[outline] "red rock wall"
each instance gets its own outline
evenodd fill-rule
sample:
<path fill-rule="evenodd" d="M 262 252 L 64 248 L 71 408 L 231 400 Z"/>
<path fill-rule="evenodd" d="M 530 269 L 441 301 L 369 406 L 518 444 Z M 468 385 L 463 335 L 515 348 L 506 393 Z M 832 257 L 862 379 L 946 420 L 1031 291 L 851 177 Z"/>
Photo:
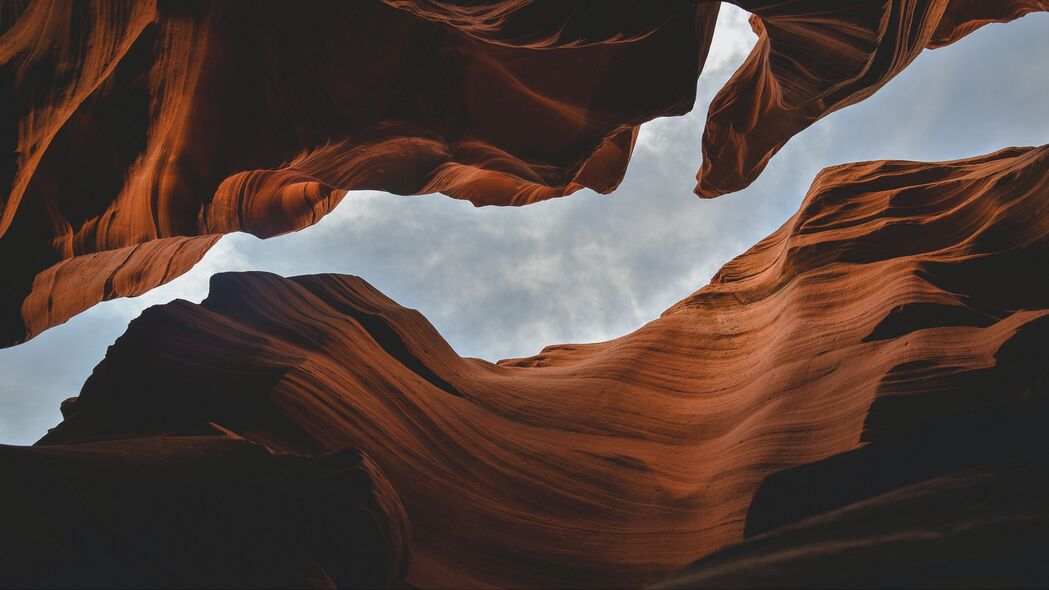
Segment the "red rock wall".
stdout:
<path fill-rule="evenodd" d="M 481 205 L 523 205 L 589 188 L 607 194 L 621 181 L 640 122 L 690 111 L 719 6 L 718 2 L 601 0 L 490 2 L 468 7 L 438 0 L 291 3 L 37 0 L 5 3 L 0 11 L 0 118 L 0 257 L 6 268 L 0 290 L 0 345 L 25 340 L 104 299 L 140 294 L 188 270 L 221 234 L 240 230 L 267 237 L 309 226 L 332 209 L 348 189 L 378 189 L 400 194 L 440 192 Z M 738 5 L 757 14 L 758 46 L 711 106 L 697 193 L 709 197 L 746 187 L 789 138 L 826 114 L 868 97 L 910 63 L 924 47 L 950 43 L 988 22 L 1005 21 L 1048 6 L 1039 0 L 1001 2 L 888 0 L 839 2 L 739 0 Z"/>
<path fill-rule="evenodd" d="M 990 2 L 979 0 L 951 0 L 946 9 L 928 46 L 932 48 L 942 47 L 954 42 L 986 24 L 1007 22 L 1021 17 L 1032 12 L 1049 10 L 1049 0 L 1001 0 Z"/>
<path fill-rule="evenodd" d="M 655 582 L 700 556 L 741 539 L 752 496 L 770 472 L 839 454 L 921 419 L 961 409 L 991 409 L 1029 390 L 1039 368 L 1029 361 L 1002 363 L 1004 347 L 1022 333 L 1037 336 L 1024 350 L 1045 350 L 1045 324 L 1049 309 L 1049 284 L 1044 271 L 1049 244 L 1049 147 L 1007 149 L 990 155 L 944 163 L 885 161 L 842 165 L 822 171 L 799 210 L 783 227 L 725 266 L 712 282 L 633 333 L 605 343 L 551 346 L 534 357 L 492 363 L 459 357 L 419 313 L 399 306 L 357 277 L 318 275 L 287 279 L 264 273 L 217 274 L 209 297 L 199 305 L 178 301 L 146 310 L 110 350 L 60 424 L 40 443 L 69 445 L 100 438 L 196 433 L 212 424 L 279 451 L 306 454 L 357 447 L 375 460 L 404 504 L 415 537 L 409 582 L 422 587 L 504 586 L 629 587 Z M 1001 387 L 990 397 L 976 395 L 959 385 L 976 370 Z"/>
<path fill-rule="evenodd" d="M 752 24 L 760 38 L 745 62 L 711 102 L 702 142 L 703 160 L 695 192 L 702 197 L 714 197 L 744 189 L 758 177 L 773 156 L 794 136 L 826 115 L 868 98 L 903 70 L 927 47 L 936 48 L 952 43 L 988 23 L 1009 21 L 1036 10 L 1049 10 L 1046 0 L 872 0 L 826 1 L 741 0 L 734 3 L 753 13 Z"/>
<path fill-rule="evenodd" d="M 213 2 L 40 1 L 6 4 L 0 15 L 0 95 L 5 106 L 0 134 L 5 154 L 0 169 L 0 256 L 7 272 L 0 295 L 0 340 L 9 346 L 62 321 L 104 299 L 141 293 L 189 269 L 220 234 L 241 230 L 265 237 L 306 227 L 330 211 L 348 189 L 378 189 L 400 194 L 443 193 L 479 204 L 521 205 L 568 194 L 585 187 L 608 193 L 621 181 L 640 122 L 690 110 L 719 5 L 668 2 L 644 11 L 629 2 L 572 2 L 586 9 L 536 13 L 522 6 L 488 33 L 431 19 L 441 11 L 425 2 L 400 10 L 377 1 L 293 3 Z M 618 33 L 613 26 L 630 17 L 630 31 Z M 146 259 L 165 261 L 162 268 L 149 268 Z M 155 241 L 148 254 L 134 248 Z"/>

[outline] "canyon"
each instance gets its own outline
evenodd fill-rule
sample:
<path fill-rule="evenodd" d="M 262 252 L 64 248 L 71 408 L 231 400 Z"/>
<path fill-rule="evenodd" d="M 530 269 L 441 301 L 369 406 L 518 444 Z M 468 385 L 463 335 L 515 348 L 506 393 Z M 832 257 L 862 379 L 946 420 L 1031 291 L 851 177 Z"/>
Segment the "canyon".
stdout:
<path fill-rule="evenodd" d="M 201 304 L 177 301 L 147 309 L 112 346 L 77 396 L 62 403 L 63 420 L 32 447 L 0 446 L 5 513 L 0 568 L 3 586 L 674 587 L 861 585 L 1038 585 L 1045 582 L 1046 396 L 1049 392 L 1049 146 L 1029 146 L 944 162 L 882 160 L 827 167 L 814 180 L 800 208 L 782 227 L 724 266 L 708 284 L 630 334 L 602 343 L 551 345 L 535 356 L 492 362 L 459 356 L 421 314 L 394 302 L 358 276 L 326 274 L 286 277 L 258 272 L 217 274 Z M 224 234 L 242 230 L 265 238 L 307 227 L 335 208 L 348 189 L 371 188 L 406 195 L 438 192 L 476 204 L 521 206 L 587 189 L 612 193 L 624 174 L 641 122 L 692 109 L 719 2 L 494 2 L 465 6 L 434 0 L 297 4 L 12 1 L 0 13 L 8 197 L 0 221 L 0 252 L 7 274 L 0 299 L 4 345 L 24 341 L 103 300 L 142 293 L 185 272 Z M 740 1 L 760 39 L 746 61 L 713 100 L 703 135 L 697 195 L 710 198 L 747 187 L 785 142 L 822 117 L 871 96 L 925 49 L 946 46 L 981 26 L 1049 8 L 1040 1 Z"/>

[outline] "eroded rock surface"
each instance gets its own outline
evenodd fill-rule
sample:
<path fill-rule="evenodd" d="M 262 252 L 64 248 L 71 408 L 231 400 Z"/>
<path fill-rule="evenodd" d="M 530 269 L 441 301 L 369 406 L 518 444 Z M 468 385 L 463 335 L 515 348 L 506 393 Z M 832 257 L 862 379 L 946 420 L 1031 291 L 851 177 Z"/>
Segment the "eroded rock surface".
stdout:
<path fill-rule="evenodd" d="M 978 369 L 959 385 L 956 397 L 983 397 L 997 408 L 977 403 L 917 419 L 909 415 L 910 428 L 851 452 L 774 474 L 760 486 L 747 517 L 747 540 L 701 560 L 666 580 L 659 588 L 908 587 L 1043 587 L 1049 580 L 1049 568 L 1043 553 L 1049 542 L 1049 506 L 1044 502 L 1049 489 L 1049 441 L 1043 426 L 1049 415 L 1049 381 L 1041 351 L 1049 334 L 1049 321 L 1041 320 L 1022 331 L 998 353 L 997 363 L 1013 364 L 1025 356 L 1027 371 L 1041 369 L 1043 381 L 1019 395 Z"/>
<path fill-rule="evenodd" d="M 710 283 L 634 333 L 599 344 L 550 346 L 535 357 L 492 362 L 459 357 L 418 312 L 401 307 L 355 276 L 321 275 L 286 278 L 264 273 L 231 273 L 214 276 L 210 296 L 199 305 L 178 301 L 148 309 L 114 345 L 66 412 L 67 418 L 39 443 L 72 448 L 97 439 L 197 434 L 213 425 L 276 451 L 305 455 L 359 448 L 380 467 L 405 507 L 415 540 L 408 582 L 423 587 L 505 586 L 632 587 L 657 582 L 699 557 L 743 539 L 752 500 L 770 474 L 899 437 L 947 415 L 991 415 L 1032 397 L 1045 382 L 1049 280 L 1045 272 L 1049 248 L 1049 147 L 1008 149 L 981 157 L 938 164 L 882 160 L 827 168 L 816 179 L 800 210 L 783 227 L 725 266 Z M 762 521 L 773 527 L 940 474 L 919 467 L 864 490 L 831 491 L 808 508 L 773 500 Z"/>
<path fill-rule="evenodd" d="M 327 214 L 349 189 L 377 189 L 399 194 L 440 192 L 481 205 L 523 205 L 588 188 L 607 194 L 623 177 L 640 122 L 688 112 L 693 106 L 699 74 L 709 47 L 719 3 L 688 0 L 512 0 L 463 5 L 439 0 L 377 0 L 298 3 L 34 0 L 5 2 L 0 9 L 0 182 L 0 256 L 5 277 L 0 286 L 0 345 L 19 343 L 103 300 L 140 294 L 187 271 L 225 232 L 246 231 L 263 238 L 303 228 Z M 788 139 L 822 116 L 868 97 L 910 63 L 922 49 L 950 43 L 989 22 L 1005 21 L 1048 6 L 1043 0 L 737 1 L 752 13 L 760 39 L 752 54 L 713 102 L 703 140 L 703 163 L 696 192 L 712 197 L 747 186 Z"/>
<path fill-rule="evenodd" d="M 98 1 L 38 0 L 6 3 L 0 13 L 0 98 L 2 102 L 0 181 L 0 258 L 6 267 L 0 298 L 0 340 L 7 345 L 26 339 L 100 301 L 144 292 L 190 269 L 221 234 L 242 230 L 264 238 L 309 226 L 331 210 L 348 189 L 378 189 L 400 194 L 440 192 L 479 204 L 521 205 L 568 194 L 585 187 L 607 194 L 621 181 L 641 121 L 686 113 L 691 109 L 719 4 L 670 1 L 641 10 L 633 2 L 544 2 L 539 12 L 524 4 L 493 22 L 483 9 L 447 24 L 447 9 L 433 3 L 328 0 L 310 3 Z"/>
<path fill-rule="evenodd" d="M 703 160 L 695 192 L 703 197 L 714 197 L 740 190 L 752 184 L 774 155 L 794 136 L 826 115 L 868 98 L 906 68 L 924 49 L 947 46 L 988 23 L 1009 21 L 1034 11 L 1049 10 L 1049 0 L 1008 0 L 988 2 L 979 0 L 871 0 L 825 1 L 741 0 L 735 3 L 753 13 L 751 24 L 760 38 L 745 62 L 712 101 L 702 141 Z"/>

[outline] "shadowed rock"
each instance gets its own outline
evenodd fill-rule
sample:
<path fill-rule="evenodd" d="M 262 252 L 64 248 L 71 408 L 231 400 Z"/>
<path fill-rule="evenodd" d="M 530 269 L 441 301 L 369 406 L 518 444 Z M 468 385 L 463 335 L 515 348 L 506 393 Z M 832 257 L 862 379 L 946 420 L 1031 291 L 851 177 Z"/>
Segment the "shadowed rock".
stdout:
<path fill-rule="evenodd" d="M 481 205 L 523 205 L 589 188 L 607 194 L 621 182 L 640 122 L 661 116 L 683 114 L 691 110 L 719 5 L 673 0 L 641 9 L 630 0 L 542 2 L 543 10 L 502 5 L 498 20 L 482 8 L 453 20 L 440 3 L 323 0 L 305 5 L 298 3 L 37 0 L 7 3 L 0 12 L 0 100 L 6 106 L 0 118 L 0 256 L 6 271 L 0 294 L 0 340 L 6 346 L 30 337 L 105 299 L 140 294 L 187 271 L 224 232 L 245 231 L 263 238 L 307 227 L 328 213 L 349 189 L 378 189 L 400 194 L 443 193 Z"/>
<path fill-rule="evenodd" d="M 1049 299 L 1044 270 L 1049 246 L 1049 152 L 1049 147 L 1008 149 L 981 157 L 942 163 L 879 161 L 830 167 L 817 177 L 802 207 L 783 227 L 722 268 L 711 283 L 631 334 L 604 343 L 552 346 L 533 357 L 492 362 L 459 357 L 419 313 L 399 306 L 359 278 L 332 274 L 285 278 L 265 273 L 216 274 L 209 296 L 200 305 L 179 301 L 146 310 L 111 348 L 61 422 L 40 444 L 73 446 L 101 438 L 199 434 L 213 425 L 277 451 L 305 454 L 361 449 L 381 467 L 405 507 L 415 540 L 409 583 L 423 587 L 503 586 L 634 587 L 657 582 L 697 558 L 742 539 L 752 500 L 770 474 L 900 436 L 941 417 L 997 411 L 1041 383 Z M 936 475 L 919 470 L 886 475 L 881 489 L 834 491 L 791 513 L 789 495 L 762 519 L 772 527 Z M 971 310 L 927 317 L 909 312 L 918 304 Z"/>
<path fill-rule="evenodd" d="M 285 587 L 289 588 L 384 587 L 401 584 L 407 569 L 410 544 L 407 520 L 398 498 L 373 462 L 353 449 L 313 459 L 272 453 L 262 446 L 224 437 L 211 428 L 211 436 L 154 436 L 25 448 L 0 446 L 0 499 L 4 508 L 0 539 L 0 587 L 121 587 L 125 588 L 160 587 Z"/>
<path fill-rule="evenodd" d="M 8 1 L 0 11 L 0 167 L 0 256 L 5 272 L 0 288 L 0 346 L 19 343 L 103 300 L 142 294 L 190 269 L 222 234 L 239 230 L 266 238 L 310 226 L 336 206 L 348 189 L 376 189 L 404 195 L 439 192 L 480 205 L 524 205 L 590 188 L 603 194 L 613 191 L 622 179 L 640 124 L 656 117 L 685 114 L 694 106 L 696 83 L 708 52 L 719 3 L 688 0 L 511 0 L 464 5 L 436 0 L 380 0 L 260 3 L 241 1 Z M 788 139 L 824 115 L 868 97 L 910 63 L 923 48 L 946 45 L 989 22 L 1006 21 L 1047 7 L 1043 0 L 737 1 L 753 14 L 760 40 L 751 55 L 710 106 L 697 193 L 710 197 L 747 187 Z"/>
<path fill-rule="evenodd" d="M 980 0 L 820 0 L 798 1 L 768 0 L 741 0 L 734 3 L 753 13 L 750 23 L 760 38 L 745 62 L 712 100 L 702 141 L 703 160 L 695 192 L 702 197 L 715 197 L 747 188 L 759 175 L 774 155 L 794 136 L 826 115 L 870 97 L 904 69 L 926 48 L 937 48 L 954 42 L 986 24 L 1012 20 L 1033 11 L 1049 10 L 1049 0 L 1005 0 L 988 2 Z"/>

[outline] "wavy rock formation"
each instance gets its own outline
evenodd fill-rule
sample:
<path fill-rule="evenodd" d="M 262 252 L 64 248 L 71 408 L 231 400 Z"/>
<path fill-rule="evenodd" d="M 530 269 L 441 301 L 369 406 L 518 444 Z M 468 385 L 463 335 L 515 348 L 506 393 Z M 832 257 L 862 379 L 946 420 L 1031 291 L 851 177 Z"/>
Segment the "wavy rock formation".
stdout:
<path fill-rule="evenodd" d="M 848 587 L 869 588 L 941 587 L 970 588 L 990 587 L 1041 588 L 1049 581 L 1044 555 L 1049 517 L 1045 501 L 1049 488 L 1045 468 L 1049 455 L 1042 446 L 1039 453 L 928 479 L 757 538 L 700 561 L 658 588 L 775 588 Z"/>
<path fill-rule="evenodd" d="M 788 140 L 828 114 L 868 98 L 908 66 L 925 49 L 948 45 L 988 23 L 1013 20 L 1035 10 L 1049 10 L 1048 0 L 873 0 L 823 1 L 743 0 L 734 3 L 753 13 L 751 24 L 760 38 L 748 58 L 711 103 L 702 142 L 703 161 L 695 192 L 703 197 L 714 197 L 743 189 L 751 184 Z"/>
<path fill-rule="evenodd" d="M 929 48 L 939 48 L 954 42 L 987 24 L 1009 22 L 1032 12 L 1049 11 L 1049 0 L 1000 0 L 993 2 L 978 0 L 951 0 L 944 12 L 928 45 Z"/>
<path fill-rule="evenodd" d="M 353 449 L 315 459 L 273 454 L 259 445 L 220 436 L 211 428 L 212 436 L 162 436 L 27 448 L 0 446 L 1 501 L 5 509 L 0 534 L 0 587 L 63 588 L 224 587 L 253 588 L 387 587 L 402 582 L 408 563 L 409 535 L 402 505 L 374 463 Z"/>
<path fill-rule="evenodd" d="M 452 19 L 441 3 L 324 0 L 304 6 L 297 3 L 36 0 L 6 3 L 0 11 L 0 96 L 3 104 L 0 219 L 0 259 L 6 264 L 0 299 L 0 343 L 22 341 L 104 299 L 139 294 L 189 269 L 223 232 L 245 231 L 263 238 L 309 226 L 332 209 L 348 189 L 379 189 L 400 194 L 440 192 L 479 204 L 522 205 L 571 193 L 584 187 L 607 193 L 620 183 L 641 121 L 690 111 L 719 6 L 677 0 L 640 10 L 633 2 L 557 2 L 557 11 L 500 4 Z"/>
<path fill-rule="evenodd" d="M 0 5 L 0 98 L 7 107 L 0 116 L 0 185 L 0 258 L 6 266 L 0 289 L 0 346 L 21 342 L 103 300 L 140 294 L 187 271 L 224 232 L 245 231 L 264 238 L 309 226 L 330 211 L 349 189 L 376 189 L 401 194 L 440 192 L 481 205 L 523 205 L 589 188 L 607 194 L 622 180 L 639 124 L 655 117 L 687 113 L 693 106 L 698 76 L 706 57 L 720 3 L 691 0 L 508 0 L 468 4 L 441 0 L 323 1 L 309 3 L 198 2 L 34 0 Z M 754 12 L 761 39 L 751 56 L 713 104 L 703 143 L 704 162 L 697 193 L 712 196 L 745 187 L 789 138 L 832 110 L 863 100 L 904 68 L 924 47 L 948 44 L 984 24 L 1047 8 L 1045 0 L 919 2 L 911 1 L 738 0 L 737 5 Z"/>
<path fill-rule="evenodd" d="M 597 44 L 636 42 L 652 35 L 673 18 L 694 14 L 703 19 L 714 18 L 718 12 L 707 5 L 697 12 L 698 0 L 670 0 L 654 4 L 646 4 L 623 0 L 574 0 L 570 1 L 526 0 L 492 0 L 468 3 L 444 0 L 381 0 L 387 4 L 434 22 L 450 26 L 481 40 L 502 45 L 540 49 L 579 47 Z"/>
<path fill-rule="evenodd" d="M 168 435 L 189 436 L 217 428 L 279 452 L 307 455 L 359 448 L 382 469 L 406 510 L 414 538 L 408 582 L 421 587 L 503 586 L 634 587 L 659 581 L 695 559 L 743 538 L 749 509 L 751 527 L 774 527 L 922 477 L 921 465 L 867 490 L 832 492 L 809 507 L 753 499 L 770 473 L 900 437 L 946 415 L 991 416 L 1044 390 L 1049 317 L 1049 199 L 1049 147 L 1008 149 L 989 155 L 946 163 L 868 162 L 827 168 L 817 177 L 801 209 L 783 227 L 725 266 L 712 282 L 635 332 L 605 343 L 551 346 L 534 357 L 492 363 L 458 356 L 419 313 L 399 306 L 357 277 L 325 275 L 284 278 L 264 273 L 233 273 L 214 276 L 210 296 L 198 305 L 180 301 L 148 309 L 110 349 L 76 399 L 64 405 L 65 420 L 40 441 L 38 449 L 77 449 L 91 441 Z"/>
<path fill-rule="evenodd" d="M 1043 556 L 1049 541 L 1049 470 L 1049 439 L 1043 429 L 1049 414 L 1049 382 L 1044 367 L 1040 384 L 994 409 L 970 408 L 968 414 L 941 416 L 924 420 L 905 433 L 826 460 L 773 474 L 759 488 L 747 517 L 747 541 L 699 561 L 661 584 L 660 588 L 905 587 L 1044 587 L 1049 580 L 1049 566 Z M 1027 370 L 1044 366 L 1044 345 L 1049 334 L 1049 320 L 1033 324 L 999 352 L 997 363 L 1015 363 L 1025 356 Z M 1008 388 L 981 376 L 978 369 L 963 389 L 982 396 L 1009 396 Z"/>

